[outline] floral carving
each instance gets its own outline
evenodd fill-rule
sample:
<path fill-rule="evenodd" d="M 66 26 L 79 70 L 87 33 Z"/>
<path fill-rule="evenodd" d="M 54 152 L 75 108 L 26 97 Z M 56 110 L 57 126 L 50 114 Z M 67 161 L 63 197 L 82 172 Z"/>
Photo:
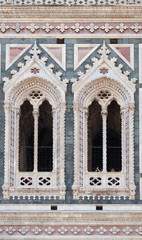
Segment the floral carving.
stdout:
<path fill-rule="evenodd" d="M 90 234 L 95 231 L 94 230 L 94 229 L 88 226 L 88 227 L 85 228 L 84 231 L 86 233 L 89 235 Z"/>
<path fill-rule="evenodd" d="M 109 55 L 111 53 L 107 47 L 106 46 L 105 42 L 103 42 L 103 46 L 98 50 L 99 55 Z"/>
<path fill-rule="evenodd" d="M 76 235 L 77 234 L 81 231 L 78 227 L 73 227 L 71 230 L 72 233 Z"/>
<path fill-rule="evenodd" d="M 15 32 L 19 33 L 23 28 L 24 30 L 24 26 L 20 25 L 22 24 L 16 23 L 16 25 L 12 26 L 12 29 L 16 31 Z"/>
<path fill-rule="evenodd" d="M 37 46 L 36 41 L 34 45 L 32 48 L 29 52 L 31 55 L 36 56 L 34 55 L 39 55 L 41 52 L 39 48 Z"/>
<path fill-rule="evenodd" d="M 122 230 L 122 231 L 128 235 L 133 231 L 130 227 L 127 226 L 127 227 Z"/>
<path fill-rule="evenodd" d="M 35 67 L 31 69 L 31 73 L 35 74 L 39 73 L 40 70 Z"/>
<path fill-rule="evenodd" d="M 59 233 L 63 235 L 64 234 L 68 231 L 67 230 L 65 227 L 60 227 L 58 230 Z"/>
<path fill-rule="evenodd" d="M 136 232 L 141 235 L 142 235 L 142 227 L 140 226 L 137 230 L 136 228 Z"/>
<path fill-rule="evenodd" d="M 70 28 L 72 29 L 77 33 L 84 29 L 85 28 L 78 23 L 75 24 L 75 25 Z"/>
<path fill-rule="evenodd" d="M 29 230 L 27 227 L 24 226 L 20 228 L 19 231 L 21 234 L 25 235 Z"/>
<path fill-rule="evenodd" d="M 129 28 L 131 29 L 135 32 L 137 33 L 138 32 L 142 29 L 142 26 L 137 23 L 134 24 L 134 25 Z"/>
<path fill-rule="evenodd" d="M 69 27 L 63 23 L 62 23 L 55 28 L 58 29 L 61 33 L 65 32 L 65 30 L 69 29 Z"/>
<path fill-rule="evenodd" d="M 103 234 L 107 231 L 104 227 L 99 227 L 96 231 L 102 235 Z"/>
<path fill-rule="evenodd" d="M 115 235 L 116 234 L 120 231 L 120 229 L 114 226 L 115 227 L 112 227 L 109 231 L 113 234 Z"/>
<path fill-rule="evenodd" d="M 32 32 L 33 34 L 38 28 L 39 30 L 39 27 L 33 23 L 30 24 L 30 25 L 26 27 L 26 28 Z"/>
<path fill-rule="evenodd" d="M 45 25 L 40 28 L 46 31 L 44 32 L 48 32 L 47 33 L 51 31 L 51 30 L 55 28 L 51 25 L 47 23 Z"/>
<path fill-rule="evenodd" d="M 36 226 L 36 227 L 33 228 L 32 231 L 34 233 L 37 235 L 42 231 L 42 229 Z"/>
<path fill-rule="evenodd" d="M 3 33 L 7 30 L 9 29 L 9 25 L 8 27 L 5 23 L 1 23 L 0 28 L 1 32 Z"/>
<path fill-rule="evenodd" d="M 95 23 L 90 23 L 90 25 L 86 26 L 86 29 L 90 31 L 92 33 L 100 27 L 97 26 L 93 24 Z"/>
<path fill-rule="evenodd" d="M 101 27 L 99 27 L 107 33 L 114 28 L 108 23 L 107 23 L 103 26 Z"/>
<path fill-rule="evenodd" d="M 102 68 L 101 70 L 100 68 L 100 73 L 104 74 L 108 73 L 108 69 L 104 68 Z"/>
<path fill-rule="evenodd" d="M 127 29 L 129 28 L 123 23 L 120 23 L 117 27 L 116 25 L 116 29 L 120 31 L 122 33 L 123 32 Z"/>
<path fill-rule="evenodd" d="M 54 228 L 50 227 L 49 227 L 44 230 L 44 231 L 49 234 L 51 235 L 55 230 Z"/>
<path fill-rule="evenodd" d="M 15 75 L 17 72 L 18 71 L 13 69 L 11 72 L 12 75 Z"/>
<path fill-rule="evenodd" d="M 5 230 L 8 234 L 12 235 L 16 230 L 12 227 L 11 226 L 9 227 Z"/>

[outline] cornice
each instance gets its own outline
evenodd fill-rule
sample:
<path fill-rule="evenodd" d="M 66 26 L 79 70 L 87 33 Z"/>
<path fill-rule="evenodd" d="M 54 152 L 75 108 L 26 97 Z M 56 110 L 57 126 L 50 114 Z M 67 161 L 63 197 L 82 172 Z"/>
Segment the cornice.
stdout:
<path fill-rule="evenodd" d="M 138 225 L 142 224 L 142 213 L 140 212 L 114 212 L 108 211 L 99 212 L 88 212 L 90 211 L 84 212 L 70 212 L 66 211 L 66 212 L 62 211 L 58 212 L 58 211 L 54 212 L 52 211 L 46 212 L 40 211 L 42 212 L 37 212 L 33 211 L 27 212 L 26 211 L 22 212 L 16 212 L 1 212 L 0 215 L 0 225 L 9 224 L 9 223 L 18 224 L 20 223 L 20 225 L 24 224 L 26 219 L 26 224 L 39 224 L 43 223 L 43 225 L 50 224 L 60 224 L 64 223 L 65 225 L 68 224 L 90 224 L 94 225 L 99 224 L 104 225 L 108 224 L 109 225 L 113 224 L 122 225 L 129 224 Z"/>
<path fill-rule="evenodd" d="M 90 19 L 118 19 L 135 20 L 142 20 L 142 6 L 133 6 L 135 5 L 127 6 L 119 6 L 121 5 L 113 6 L 94 6 L 90 5 L 82 6 L 73 5 L 69 6 L 65 5 L 39 6 L 31 6 L 33 5 L 27 6 L 19 6 L 1 5 L 0 8 L 0 19 L 3 20 L 7 18 L 8 19 L 17 19 L 17 18 L 22 20 L 39 19 L 59 19 L 71 19 L 75 18 L 76 19 L 83 19 L 81 18 Z"/>

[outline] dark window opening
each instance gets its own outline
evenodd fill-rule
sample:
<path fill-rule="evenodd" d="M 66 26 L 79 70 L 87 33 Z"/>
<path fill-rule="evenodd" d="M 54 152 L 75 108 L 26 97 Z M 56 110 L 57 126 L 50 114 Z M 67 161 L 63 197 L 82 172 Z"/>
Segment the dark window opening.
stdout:
<path fill-rule="evenodd" d="M 64 44 L 64 39 L 61 39 L 57 38 L 57 44 Z"/>
<path fill-rule="evenodd" d="M 51 205 L 51 210 L 57 210 L 57 206 L 55 205 Z"/>
<path fill-rule="evenodd" d="M 53 127 L 52 112 L 52 108 L 48 101 L 44 101 L 40 107 L 39 106 L 39 110 L 38 129 L 38 171 L 41 172 L 45 172 L 52 171 L 53 167 L 52 158 L 52 154 L 53 148 L 52 150 L 53 140 L 52 133 Z"/>
<path fill-rule="evenodd" d="M 31 104 L 26 100 L 23 104 L 20 109 L 20 113 L 19 132 L 19 171 L 23 172 L 32 171 L 33 171 L 34 165 L 34 119 L 32 114 L 33 110 L 33 108 Z"/>
<path fill-rule="evenodd" d="M 117 44 L 118 43 L 118 39 L 110 39 L 110 44 Z"/>
<path fill-rule="evenodd" d="M 88 171 L 102 171 L 102 124 L 101 111 L 101 107 L 95 99 L 90 106 L 89 108 L 88 123 Z"/>
<path fill-rule="evenodd" d="M 112 172 L 114 171 L 117 172 L 121 171 L 122 166 L 121 161 L 121 124 L 120 107 L 116 101 L 112 101 L 110 105 L 109 104 L 108 109 L 107 128 L 107 171 Z"/>
<path fill-rule="evenodd" d="M 96 210 L 100 210 L 99 211 L 103 210 L 103 206 L 96 206 Z"/>

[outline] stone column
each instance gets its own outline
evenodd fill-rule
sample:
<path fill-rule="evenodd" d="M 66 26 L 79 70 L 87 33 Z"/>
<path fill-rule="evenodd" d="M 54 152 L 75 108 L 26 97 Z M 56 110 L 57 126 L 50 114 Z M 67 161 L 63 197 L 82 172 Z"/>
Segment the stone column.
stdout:
<path fill-rule="evenodd" d="M 38 120 L 39 114 L 38 109 L 34 109 L 33 113 L 34 121 L 34 172 L 37 172 L 38 170 Z"/>
<path fill-rule="evenodd" d="M 74 107 L 74 182 L 72 187 L 73 191 L 73 195 L 74 199 L 78 199 L 78 195 L 79 183 L 79 156 L 78 157 L 79 151 L 78 152 L 79 147 L 79 143 L 78 139 L 79 133 L 79 107 L 77 102 L 74 102 L 73 109 Z"/>
<path fill-rule="evenodd" d="M 101 111 L 102 119 L 102 123 L 103 127 L 102 125 L 103 133 L 103 137 L 102 135 L 103 139 L 103 172 L 107 172 L 107 111 L 108 110 L 104 109 Z"/>
<path fill-rule="evenodd" d="M 65 171 L 65 116 L 66 106 L 64 102 L 60 104 L 60 150 L 61 148 L 60 155 L 60 199 L 64 199 L 66 187 L 65 186 L 65 179 L 64 181 L 65 177 L 64 175 Z"/>
<path fill-rule="evenodd" d="M 9 199 L 9 190 L 10 184 L 9 180 L 10 164 L 9 166 L 10 162 L 10 151 L 9 153 L 10 149 L 10 104 L 8 102 L 4 102 L 5 118 L 5 148 L 4 153 L 5 151 L 4 164 L 4 183 L 2 189 L 3 187 L 3 191 L 4 199 Z"/>
<path fill-rule="evenodd" d="M 128 197 L 132 200 L 136 199 L 135 198 L 135 193 L 136 187 L 134 181 L 134 111 L 135 109 L 134 102 L 130 102 L 128 106 L 129 110 L 129 170 L 130 168 L 129 173 L 129 181 L 130 197 Z"/>

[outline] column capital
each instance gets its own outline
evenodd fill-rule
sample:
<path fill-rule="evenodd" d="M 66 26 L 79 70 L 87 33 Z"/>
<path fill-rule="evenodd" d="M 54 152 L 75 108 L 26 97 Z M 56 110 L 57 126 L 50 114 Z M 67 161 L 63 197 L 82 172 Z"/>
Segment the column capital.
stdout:
<path fill-rule="evenodd" d="M 34 109 L 33 112 L 33 116 L 39 116 L 39 112 L 38 109 Z"/>
<path fill-rule="evenodd" d="M 107 117 L 108 111 L 104 109 L 101 111 L 101 115 L 106 115 Z"/>

